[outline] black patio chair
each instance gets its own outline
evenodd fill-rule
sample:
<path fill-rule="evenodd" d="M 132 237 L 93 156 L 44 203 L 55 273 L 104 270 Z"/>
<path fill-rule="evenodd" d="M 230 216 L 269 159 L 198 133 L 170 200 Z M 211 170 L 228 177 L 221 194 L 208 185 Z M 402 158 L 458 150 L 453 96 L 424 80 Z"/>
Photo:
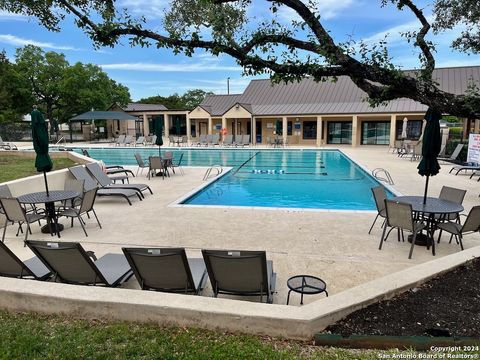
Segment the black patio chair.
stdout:
<path fill-rule="evenodd" d="M 275 290 L 276 280 L 276 273 L 273 272 L 273 261 L 266 261 L 266 255 L 265 251 L 233 251 L 211 250 L 202 250 L 203 255 L 215 298 L 220 294 L 236 295 L 245 296 L 260 296 L 260 302 L 265 297 L 268 303 L 272 303 Z"/>
<path fill-rule="evenodd" d="M 85 251 L 81 244 L 76 242 L 59 242 L 61 243 L 42 241 L 27 241 L 27 245 L 50 270 L 53 275 L 54 281 L 59 281 L 65 283 L 83 285 L 97 285 L 111 287 L 117 287 L 129 279 L 133 274 L 128 262 L 123 254 L 117 254 L 109 253 L 97 259 L 93 253 Z"/>
<path fill-rule="evenodd" d="M 123 251 L 142 289 L 178 293 L 190 293 L 199 294 L 204 288 L 207 277 L 207 272 L 203 258 L 187 258 L 184 248 L 122 248 Z"/>

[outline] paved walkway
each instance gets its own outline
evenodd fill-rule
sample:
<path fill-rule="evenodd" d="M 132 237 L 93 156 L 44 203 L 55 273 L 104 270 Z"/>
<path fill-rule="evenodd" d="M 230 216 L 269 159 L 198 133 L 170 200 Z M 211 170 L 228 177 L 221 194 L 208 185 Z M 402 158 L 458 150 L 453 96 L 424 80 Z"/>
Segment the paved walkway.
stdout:
<path fill-rule="evenodd" d="M 377 250 L 381 233 L 379 221 L 371 235 L 367 234 L 375 213 L 293 211 L 285 210 L 194 208 L 168 207 L 172 202 L 202 184 L 205 168 L 185 168 L 185 176 L 175 175 L 168 179 L 154 178 L 149 181 L 144 176 L 136 178 L 132 182 L 144 182 L 151 185 L 155 195 L 147 195 L 143 202 L 135 201 L 132 207 L 123 201 L 99 197 L 95 207 L 104 229 L 99 229 L 94 219 L 86 220 L 89 237 L 85 237 L 78 223 L 71 229 L 68 220 L 62 220 L 66 225 L 66 229 L 62 234 L 62 241 L 80 241 L 86 249 L 94 250 L 98 256 L 108 252 L 119 252 L 122 246 L 153 246 L 186 247 L 190 256 L 201 256 L 200 249 L 265 249 L 268 257 L 274 261 L 274 269 L 277 273 L 277 293 L 274 298 L 275 303 L 285 304 L 287 291 L 286 282 L 291 275 L 307 273 L 318 276 L 327 281 L 329 294 L 333 294 L 381 276 L 434 259 L 430 252 L 421 246 L 415 249 L 412 260 L 408 260 L 409 243 L 397 243 L 394 232 L 381 251 Z M 354 148 L 346 147 L 341 150 L 371 170 L 381 166 L 390 172 L 395 182 L 395 188 L 404 194 L 415 195 L 423 194 L 424 178 L 418 175 L 416 169 L 418 162 L 411 162 L 388 153 L 384 146 Z M 478 183 L 463 175 L 456 176 L 448 174 L 451 165 L 444 165 L 440 174 L 431 179 L 429 194 L 436 197 L 443 185 L 468 189 L 464 204 L 467 211 L 478 202 Z M 15 237 L 15 228 L 8 227 L 6 244 L 23 259 L 32 256 L 28 248 L 24 248 L 21 239 Z M 437 249 L 437 257 L 461 251 L 458 245 L 449 243 L 446 235 Z M 469 248 L 480 244 L 478 234 L 465 237 L 464 246 Z M 32 239 L 55 240 L 49 235 L 41 234 L 37 225 L 33 225 Z M 318 299 L 325 295 L 305 296 L 305 304 Z M 292 295 L 291 304 L 299 304 L 299 295 Z M 133 278 L 126 286 L 133 288 L 139 288 Z M 203 294 L 211 295 L 210 285 Z"/>

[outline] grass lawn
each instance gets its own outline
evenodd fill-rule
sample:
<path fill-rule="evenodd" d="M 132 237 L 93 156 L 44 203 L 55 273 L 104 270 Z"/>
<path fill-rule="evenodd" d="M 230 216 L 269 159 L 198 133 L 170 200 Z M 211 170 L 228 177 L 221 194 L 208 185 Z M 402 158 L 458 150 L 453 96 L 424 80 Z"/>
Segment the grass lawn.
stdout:
<path fill-rule="evenodd" d="M 33 175 L 38 174 L 34 165 L 36 160 L 30 158 L 26 158 L 18 156 L 12 155 L 7 156 L 0 156 L 0 183 L 24 177 Z M 54 162 L 54 169 L 56 170 L 66 168 L 74 165 L 75 163 L 71 160 L 67 158 L 60 158 L 51 160 Z"/>
<path fill-rule="evenodd" d="M 14 314 L 0 311 L 0 359 L 43 359 L 47 358 L 66 359 L 128 359 L 132 358 L 149 359 L 352 359 L 378 359 L 379 351 L 363 351 L 316 347 L 306 342 L 287 341 L 263 337 L 229 334 L 198 329 L 173 327 L 167 328 L 152 324 L 120 323 L 111 323 L 98 320 L 86 321 L 57 316 L 50 316 L 27 313 Z"/>

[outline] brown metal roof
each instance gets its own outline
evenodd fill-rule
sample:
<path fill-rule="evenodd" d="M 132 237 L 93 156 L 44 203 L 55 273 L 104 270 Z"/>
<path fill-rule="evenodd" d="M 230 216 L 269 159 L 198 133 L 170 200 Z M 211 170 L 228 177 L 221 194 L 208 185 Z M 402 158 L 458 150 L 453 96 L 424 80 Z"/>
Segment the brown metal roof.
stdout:
<path fill-rule="evenodd" d="M 158 104 L 151 104 L 133 103 L 129 103 L 123 110 L 127 112 L 134 112 L 155 111 L 162 111 L 169 110 L 164 105 Z"/>
<path fill-rule="evenodd" d="M 230 95 L 207 95 L 200 105 L 204 109 L 209 112 L 211 116 L 221 116 L 227 111 L 234 105 L 239 102 L 239 100 L 244 94 L 232 94 Z"/>
<path fill-rule="evenodd" d="M 354 114 L 377 113 L 405 113 L 426 112 L 427 106 L 409 99 L 402 98 L 391 101 L 386 105 L 371 108 L 366 100 L 366 93 L 361 90 L 353 83 L 349 77 L 342 76 L 334 83 L 329 81 L 321 82 L 315 82 L 310 78 L 306 78 L 299 82 L 284 84 L 272 84 L 269 79 L 257 80 L 252 80 L 242 95 L 213 95 L 207 96 L 201 105 L 211 106 L 213 116 L 221 116 L 237 102 L 246 108 L 250 104 L 252 114 L 256 116 L 317 114 Z M 474 81 L 480 88 L 480 66 L 470 67 L 444 68 L 434 70 L 433 78 L 439 83 L 440 89 L 456 94 L 461 94 L 465 93 L 470 82 Z"/>

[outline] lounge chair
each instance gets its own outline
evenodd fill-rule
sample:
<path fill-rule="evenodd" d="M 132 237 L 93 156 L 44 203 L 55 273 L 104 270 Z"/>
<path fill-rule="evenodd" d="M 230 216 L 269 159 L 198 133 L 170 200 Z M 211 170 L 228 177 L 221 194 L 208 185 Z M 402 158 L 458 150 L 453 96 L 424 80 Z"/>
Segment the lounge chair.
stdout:
<path fill-rule="evenodd" d="M 15 144 L 7 143 L 9 142 L 4 142 L 0 135 L 0 149 L 9 150 L 18 150 L 17 146 Z"/>
<path fill-rule="evenodd" d="M 471 178 L 474 176 L 476 171 L 480 171 L 480 164 L 476 163 L 468 163 L 466 164 L 453 166 L 450 170 L 449 173 L 451 173 L 454 171 L 455 171 L 455 175 L 457 175 L 462 171 L 466 171 L 464 172 L 471 171 L 472 171 L 472 173 L 470 177 Z"/>
<path fill-rule="evenodd" d="M 136 196 L 142 201 L 142 196 L 138 194 L 138 192 L 134 190 L 121 188 L 100 188 L 97 192 L 97 196 L 115 196 L 125 198 L 130 205 L 132 205 L 129 197 Z M 91 177 L 86 168 L 80 165 L 81 166 L 70 167 L 69 170 L 72 175 L 78 180 L 84 180 L 85 182 L 84 186 L 86 191 L 93 189 L 98 187 L 97 182 Z"/>
<path fill-rule="evenodd" d="M 98 182 L 102 188 L 126 189 L 130 189 L 136 191 L 144 198 L 143 192 L 148 190 L 152 195 L 153 193 L 149 186 L 145 184 L 114 184 L 111 179 L 104 173 L 98 163 L 91 163 L 86 165 L 87 169 Z"/>
<path fill-rule="evenodd" d="M 134 143 L 134 140 L 132 136 L 130 135 L 126 135 L 124 142 L 122 145 L 128 146 L 133 144 L 131 143 Z"/>
<path fill-rule="evenodd" d="M 152 146 L 156 146 L 157 136 L 158 135 L 153 135 L 151 139 L 151 144 Z"/>
<path fill-rule="evenodd" d="M 38 211 L 34 213 L 27 213 L 25 209 L 22 207 L 17 198 L 0 198 L 0 205 L 3 209 L 5 217 L 4 228 L 2 238 L 2 242 L 4 242 L 7 226 L 9 222 L 13 224 L 15 223 L 19 223 L 19 228 L 17 231 L 17 237 L 21 229 L 21 225 L 26 224 L 27 228 L 25 231 L 24 243 L 27 240 L 29 232 L 31 234 L 30 224 L 46 218 L 45 212 Z"/>
<path fill-rule="evenodd" d="M 224 139 L 223 140 L 223 146 L 232 146 L 233 144 L 233 135 L 225 135 Z"/>
<path fill-rule="evenodd" d="M 216 145 L 219 145 L 220 141 L 220 135 L 218 134 L 213 134 L 211 138 L 211 142 L 208 144 L 214 146 Z"/>
<path fill-rule="evenodd" d="M 209 145 L 211 145 L 213 140 L 213 136 L 212 134 L 208 134 L 205 139 L 205 143 L 201 145 L 211 146 Z"/>
<path fill-rule="evenodd" d="M 173 135 L 169 135 L 168 138 L 169 142 L 169 146 L 172 146 L 172 144 L 175 145 L 176 141 L 175 142 L 175 137 Z"/>
<path fill-rule="evenodd" d="M 42 262 L 37 256 L 24 261 L 20 260 L 3 242 L 0 242 L 0 276 L 19 278 L 32 278 L 38 280 L 46 280 L 51 276 L 51 272 Z"/>
<path fill-rule="evenodd" d="M 245 146 L 250 146 L 250 135 L 246 134 L 245 134 L 241 136 L 242 138 L 240 144 L 240 146 L 244 147 Z"/>
<path fill-rule="evenodd" d="M 272 261 L 267 261 L 265 251 L 232 251 L 210 250 L 202 250 L 203 255 L 215 298 L 219 294 L 223 294 L 247 296 L 259 296 L 262 303 L 265 296 L 268 303 L 272 303 L 275 290 L 276 280 L 276 273 L 273 272 L 273 265 Z"/>
<path fill-rule="evenodd" d="M 452 153 L 450 157 L 444 157 L 440 156 L 436 159 L 440 161 L 453 162 L 457 161 L 457 159 L 464 146 L 464 144 L 460 144 L 457 144 L 457 146 Z"/>
<path fill-rule="evenodd" d="M 200 135 L 199 138 L 198 142 L 195 144 L 198 146 L 207 146 L 208 142 L 207 141 L 207 135 Z"/>
<path fill-rule="evenodd" d="M 124 144 L 126 136 L 124 135 L 119 135 L 119 137 L 115 140 L 114 145 L 117 146 L 122 146 Z"/>
<path fill-rule="evenodd" d="M 144 136 L 139 136 L 137 140 L 135 142 L 135 146 L 140 145 L 144 146 L 146 142 L 146 141 Z"/>
<path fill-rule="evenodd" d="M 134 178 L 135 176 L 132 171 L 128 169 L 123 169 L 125 168 L 121 165 L 105 165 L 105 167 L 107 175 L 111 175 L 115 174 L 124 173 L 128 177 L 129 172 Z M 89 153 L 87 149 L 82 149 L 82 151 L 83 155 L 93 159 L 93 158 Z"/>
<path fill-rule="evenodd" d="M 136 174 L 138 177 L 138 172 L 141 168 L 141 174 L 143 173 L 143 169 L 149 167 L 148 163 L 145 163 L 145 162 L 139 153 L 135 153 L 134 156 L 138 165 L 137 171 Z"/>
<path fill-rule="evenodd" d="M 66 283 L 84 285 L 101 285 L 109 287 L 115 287 L 120 285 L 131 277 L 133 273 L 128 262 L 123 254 L 117 254 L 109 253 L 98 259 L 94 256 L 93 252 L 86 252 L 80 243 L 74 242 L 65 242 L 27 241 L 28 246 L 52 272 L 54 280 Z"/>
<path fill-rule="evenodd" d="M 58 212 L 58 217 L 65 216 L 71 218 L 71 225 L 73 228 L 73 219 L 77 218 L 86 236 L 88 237 L 85 227 L 83 223 L 82 214 L 86 214 L 91 211 L 94 215 L 100 228 L 102 228 L 101 224 L 99 220 L 93 207 L 95 202 L 96 194 L 98 189 L 94 188 L 84 193 L 79 207 L 71 206 L 62 208 Z"/>
<path fill-rule="evenodd" d="M 187 258 L 184 248 L 122 248 L 126 258 L 132 269 L 143 291 L 144 290 L 154 290 L 166 292 L 181 293 L 190 293 L 199 294 L 204 288 L 207 278 L 207 273 L 205 264 L 203 258 Z"/>

